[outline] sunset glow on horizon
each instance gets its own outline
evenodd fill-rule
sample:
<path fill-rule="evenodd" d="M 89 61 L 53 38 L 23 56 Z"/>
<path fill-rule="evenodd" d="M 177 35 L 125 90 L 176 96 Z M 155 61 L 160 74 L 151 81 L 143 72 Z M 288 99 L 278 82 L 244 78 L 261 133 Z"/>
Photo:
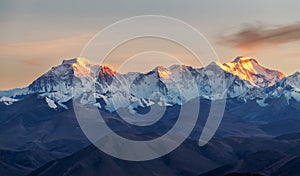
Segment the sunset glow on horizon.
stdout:
<path fill-rule="evenodd" d="M 159 14 L 180 19 L 193 26 L 205 36 L 212 45 L 220 59 L 210 58 L 223 64 L 232 61 L 238 56 L 253 57 L 262 65 L 268 68 L 277 70 L 288 76 L 300 70 L 300 24 L 299 19 L 300 13 L 298 9 L 300 2 L 295 0 L 286 2 L 261 1 L 257 0 L 250 2 L 231 1 L 214 3 L 207 1 L 195 1 L 182 5 L 179 0 L 174 1 L 174 6 L 170 7 L 169 3 L 157 1 L 152 2 L 142 1 L 135 3 L 129 1 L 121 2 L 118 6 L 113 2 L 99 2 L 93 5 L 86 2 L 70 1 L 63 3 L 59 1 L 49 1 L 44 3 L 32 0 L 22 2 L 13 0 L 0 2 L 0 22 L 2 27 L 0 31 L 0 52 L 1 56 L 0 75 L 1 82 L 0 90 L 5 90 L 27 86 L 34 80 L 54 66 L 61 64 L 64 59 L 79 57 L 86 43 L 98 32 L 105 27 L 122 19 L 143 14 Z M 202 67 L 193 60 L 184 50 L 178 48 L 172 43 L 166 50 L 171 56 L 155 53 L 149 53 L 135 57 L 121 68 L 120 72 L 141 71 L 146 72 L 158 65 L 167 66 L 181 62 L 194 67 Z M 133 50 L 125 47 L 118 53 L 111 56 L 111 63 L 105 63 L 114 69 L 118 69 L 122 60 L 130 58 L 135 54 Z M 131 48 L 137 45 L 141 48 L 154 47 L 150 40 L 142 44 L 137 41 Z M 109 39 L 101 44 L 105 46 Z M 69 3 L 75 4 L 71 9 Z M 125 11 L 122 6 L 129 7 Z M 99 61 L 91 59 L 91 63 Z M 79 67 L 85 63 L 74 66 Z M 236 8 L 239 4 L 242 8 Z M 173 57 L 178 58 L 177 62 Z M 135 51 L 139 51 L 138 46 Z M 207 9 L 214 9 L 213 11 Z"/>

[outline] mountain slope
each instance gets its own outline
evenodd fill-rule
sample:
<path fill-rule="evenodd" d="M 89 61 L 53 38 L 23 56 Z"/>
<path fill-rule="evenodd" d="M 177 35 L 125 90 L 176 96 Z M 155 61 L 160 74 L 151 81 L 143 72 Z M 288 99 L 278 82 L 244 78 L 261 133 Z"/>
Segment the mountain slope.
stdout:
<path fill-rule="evenodd" d="M 93 146 L 88 147 L 68 157 L 48 163 L 28 176 L 68 175 L 105 175 L 109 173 L 113 175 L 183 175 L 201 175 L 199 174 L 209 175 L 222 176 L 230 172 L 253 173 L 259 173 L 262 175 L 276 175 L 276 173 L 285 173 L 293 176 L 298 170 L 297 164 L 299 159 L 293 156 L 300 156 L 288 151 L 294 147 L 299 146 L 299 140 L 291 140 L 285 141 L 269 138 L 244 138 L 228 137 L 230 138 L 215 139 L 209 142 L 206 146 L 199 148 L 194 140 L 187 140 L 177 149 L 173 152 L 161 158 L 149 161 L 141 162 L 133 162 L 116 159 L 108 156 Z M 240 169 L 231 169 L 237 167 Z M 208 173 L 207 170 L 213 170 Z M 215 169 L 213 168 L 222 168 L 223 169 Z"/>
<path fill-rule="evenodd" d="M 16 102 L 11 105 L 0 105 L 0 149 L 7 153 L 5 159 L 1 159 L 8 171 L 15 174 L 8 175 L 27 173 L 51 160 L 67 156 L 81 149 L 90 143 L 81 131 L 74 112 L 71 100 L 65 103 L 68 108 L 59 107 L 55 109 L 49 108 L 45 98 L 38 94 L 34 94 L 21 101 Z M 289 104 L 270 103 L 270 107 L 261 107 L 254 101 L 249 101 L 246 103 L 240 103 L 240 101 L 235 99 L 231 99 L 227 101 L 226 108 L 223 119 L 215 135 L 216 139 L 231 136 L 238 136 L 249 137 L 253 136 L 270 137 L 288 133 L 299 132 L 300 118 L 300 110 L 296 108 L 299 103 L 295 101 Z M 156 137 L 166 133 L 174 124 L 180 111 L 181 107 L 177 105 L 172 106 L 168 106 L 165 113 L 159 122 L 147 127 L 137 127 L 127 123 L 115 112 L 110 112 L 103 110 L 99 111 L 106 122 L 112 130 L 121 135 L 124 133 L 131 133 L 139 137 L 138 140 L 144 140 L 144 135 L 152 135 Z M 201 99 L 200 112 L 197 123 L 190 137 L 193 140 L 198 140 L 208 115 L 210 109 L 211 101 L 206 99 Z M 20 153 L 23 155 L 22 162 L 15 158 Z M 192 102 L 187 102 L 187 105 L 192 108 L 195 107 Z M 213 161 L 220 159 L 212 153 L 208 154 L 214 156 Z M 86 104 L 83 108 L 89 109 L 92 105 Z M 143 111 L 148 108 L 139 108 L 139 111 Z M 217 147 L 212 144 L 211 148 Z M 281 101 L 279 98 L 275 101 Z M 187 114 L 186 118 L 190 118 Z M 297 147 L 293 150 L 297 151 Z M 250 145 L 257 145 L 253 143 Z"/>

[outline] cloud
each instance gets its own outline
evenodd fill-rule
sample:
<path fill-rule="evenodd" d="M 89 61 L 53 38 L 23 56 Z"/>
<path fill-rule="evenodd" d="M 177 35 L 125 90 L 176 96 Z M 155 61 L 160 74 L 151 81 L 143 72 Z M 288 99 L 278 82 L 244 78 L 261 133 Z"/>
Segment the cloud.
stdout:
<path fill-rule="evenodd" d="M 253 50 L 258 47 L 265 46 L 272 46 L 291 42 L 300 40 L 300 22 L 298 22 L 288 25 L 268 27 L 264 25 L 260 24 L 251 25 L 247 25 L 241 29 L 237 32 L 226 36 L 221 37 L 220 42 L 222 44 L 233 46 L 237 48 L 241 49 L 245 51 Z"/>

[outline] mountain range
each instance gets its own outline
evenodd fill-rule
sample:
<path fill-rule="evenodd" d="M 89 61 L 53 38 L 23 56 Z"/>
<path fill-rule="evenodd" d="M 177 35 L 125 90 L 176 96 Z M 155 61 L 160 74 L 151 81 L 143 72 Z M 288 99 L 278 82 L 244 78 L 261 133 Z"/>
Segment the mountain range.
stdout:
<path fill-rule="evenodd" d="M 77 58 L 65 60 L 59 65 L 54 67 L 31 83 L 28 87 L 9 90 L 0 92 L 0 173 L 5 176 L 42 175 L 161 175 L 249 175 L 253 174 L 262 175 L 297 175 L 300 155 L 299 147 L 300 135 L 300 72 L 287 76 L 280 72 L 264 67 L 253 58 L 245 57 L 238 57 L 231 62 L 222 64 L 218 62 L 214 62 L 202 68 L 195 68 L 183 65 L 173 65 L 167 68 L 159 66 L 148 72 L 144 73 L 133 72 L 121 74 L 107 66 L 94 64 L 83 58 Z M 200 100 L 200 108 L 197 122 L 192 132 L 186 141 L 173 152 L 163 157 L 154 160 L 138 163 L 116 159 L 100 151 L 91 144 L 80 128 L 74 110 L 74 103 L 78 103 L 82 107 L 88 110 L 92 107 L 97 107 L 108 126 L 120 135 L 136 140 L 151 139 L 164 134 L 173 126 L 177 119 L 182 106 L 195 107 L 195 100 Z M 198 145 L 198 140 L 207 119 L 212 102 L 226 99 L 226 106 L 222 121 L 214 137 L 209 143 L 202 147 Z M 142 114 L 146 113 L 157 105 L 166 109 L 161 120 L 147 127 L 140 127 L 129 124 L 117 114 L 119 109 L 129 109 L 130 113 Z"/>
<path fill-rule="evenodd" d="M 132 72 L 124 74 L 118 73 L 107 66 L 103 66 L 92 63 L 86 59 L 82 58 L 76 58 L 68 60 L 64 60 L 60 65 L 53 67 L 49 71 L 38 78 L 27 87 L 19 89 L 14 89 L 6 91 L 0 91 L 0 102 L 9 105 L 24 98 L 31 94 L 38 94 L 42 96 L 51 108 L 68 108 L 63 104 L 74 98 L 80 97 L 81 104 L 92 104 L 100 108 L 105 109 L 111 112 L 122 107 L 129 107 L 133 108 L 150 106 L 156 103 L 162 106 L 173 105 L 181 105 L 194 98 L 199 97 L 205 98 L 210 100 L 236 98 L 244 102 L 254 100 L 261 106 L 268 106 L 267 100 L 281 97 L 285 97 L 288 104 L 291 98 L 300 102 L 300 72 L 286 77 L 282 72 L 266 68 L 258 63 L 254 58 L 246 57 L 237 57 L 234 61 L 222 64 L 218 62 L 213 62 L 207 66 L 202 68 L 194 68 L 190 66 L 180 65 L 173 65 L 167 68 L 159 66 L 146 73 L 142 73 Z"/>

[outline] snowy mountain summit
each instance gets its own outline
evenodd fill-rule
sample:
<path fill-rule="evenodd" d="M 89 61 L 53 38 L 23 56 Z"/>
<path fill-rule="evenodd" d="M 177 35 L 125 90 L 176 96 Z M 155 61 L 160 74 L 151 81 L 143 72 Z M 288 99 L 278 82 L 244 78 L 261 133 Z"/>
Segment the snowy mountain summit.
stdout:
<path fill-rule="evenodd" d="M 219 62 L 218 64 L 222 69 L 239 77 L 240 79 L 249 81 L 252 84 L 261 87 L 268 87 L 273 85 L 280 80 L 285 77 L 284 74 L 278 71 L 269 69 L 264 67 L 257 62 L 254 58 L 248 57 L 237 57 L 233 62 L 221 64 Z"/>
<path fill-rule="evenodd" d="M 262 106 L 267 106 L 266 99 L 284 97 L 288 102 L 292 99 L 300 102 L 300 76 L 299 72 L 286 78 L 281 72 L 269 69 L 259 64 L 254 58 L 246 57 L 238 57 L 234 61 L 222 64 L 218 62 L 214 62 L 203 68 L 195 68 L 183 65 L 173 65 L 167 68 L 159 66 L 146 73 L 139 73 L 133 72 L 124 74 L 118 73 L 107 66 L 95 64 L 84 58 L 75 58 L 68 60 L 64 60 L 60 65 L 53 67 L 46 73 L 42 75 L 25 88 L 6 91 L 0 91 L 1 102 L 10 105 L 25 98 L 29 95 L 36 95 L 44 97 L 49 106 L 54 109 L 59 107 L 68 108 L 65 103 L 73 98 L 78 99 L 81 104 L 90 104 L 109 111 L 114 111 L 121 107 L 144 107 L 156 104 L 163 106 L 181 105 L 194 98 L 200 97 L 212 100 L 228 98 L 235 98 L 244 102 L 250 100 L 257 100 L 258 104 Z"/>

